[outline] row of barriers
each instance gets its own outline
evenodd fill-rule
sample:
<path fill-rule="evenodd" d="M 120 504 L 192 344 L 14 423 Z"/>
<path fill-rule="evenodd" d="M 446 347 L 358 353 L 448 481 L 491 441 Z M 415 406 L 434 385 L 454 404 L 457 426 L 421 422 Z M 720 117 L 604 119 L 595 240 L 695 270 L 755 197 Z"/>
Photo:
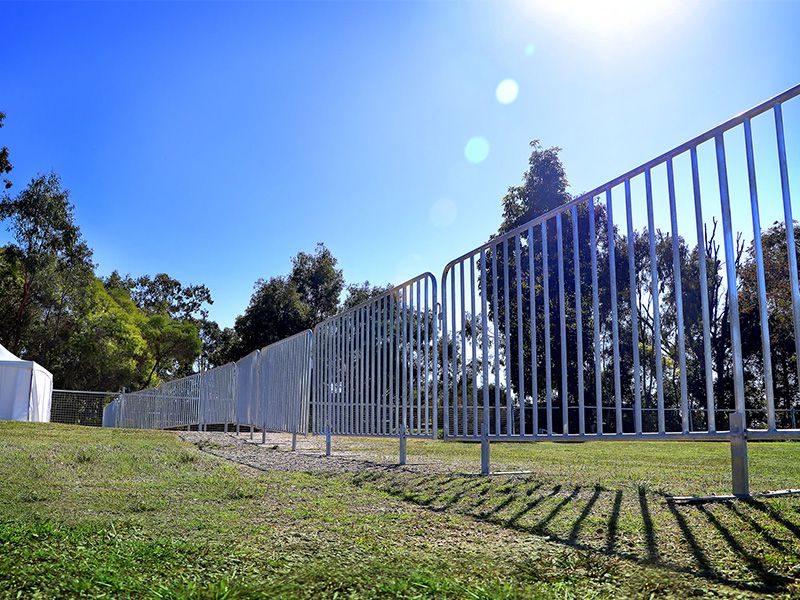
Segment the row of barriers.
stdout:
<path fill-rule="evenodd" d="M 405 463 L 405 438 L 422 437 L 482 441 L 481 473 L 489 473 L 489 441 L 690 440 L 730 440 L 734 495 L 748 495 L 747 440 L 800 439 L 795 413 L 800 395 L 800 289 L 790 184 L 799 185 L 798 174 L 790 171 L 789 151 L 800 148 L 799 85 L 583 195 L 528 221 L 524 213 L 504 232 L 447 264 L 439 281 L 427 272 L 317 325 L 314 329 L 254 352 L 235 363 L 145 391 L 122 395 L 107 408 L 108 424 L 117 426 L 168 427 L 233 423 L 273 431 L 323 434 L 334 435 L 395 437 L 400 439 L 400 462 Z M 785 114 L 793 116 L 792 127 L 785 127 Z"/>
<path fill-rule="evenodd" d="M 196 428 L 203 431 L 210 425 L 221 425 L 226 432 L 232 424 L 238 433 L 242 427 L 249 427 L 251 435 L 256 428 L 260 429 L 264 440 L 268 430 L 304 434 L 308 434 L 312 338 L 310 331 L 306 331 L 253 352 L 238 361 L 162 384 L 157 387 L 134 392 L 122 393 L 104 408 L 103 427 L 159 429 Z"/>

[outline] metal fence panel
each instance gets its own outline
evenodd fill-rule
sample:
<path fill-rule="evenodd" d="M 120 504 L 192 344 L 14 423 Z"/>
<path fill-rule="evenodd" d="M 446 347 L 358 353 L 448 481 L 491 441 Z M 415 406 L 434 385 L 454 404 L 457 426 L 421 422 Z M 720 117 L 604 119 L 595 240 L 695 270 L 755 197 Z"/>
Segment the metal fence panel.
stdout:
<path fill-rule="evenodd" d="M 53 389 L 50 422 L 100 427 L 103 423 L 103 414 L 105 406 L 119 394 L 111 392 L 67 390 Z"/>
<path fill-rule="evenodd" d="M 201 421 L 202 427 L 212 424 L 227 425 L 235 422 L 236 416 L 236 392 L 237 372 L 235 363 L 228 364 L 205 371 L 200 373 L 199 397 Z"/>
<path fill-rule="evenodd" d="M 167 429 L 200 425 L 200 374 L 194 374 L 183 378 L 164 383 L 157 387 L 140 391 L 120 394 L 112 403 L 113 407 L 106 409 L 103 420 L 103 426 L 148 429 Z"/>
<path fill-rule="evenodd" d="M 789 182 L 792 178 L 783 121 L 786 105 L 800 93 L 800 85 L 577 198 L 513 229 L 450 262 L 441 275 L 445 437 L 479 439 L 484 428 L 490 438 L 525 440 L 557 439 L 692 438 L 729 438 L 734 430 L 731 415 L 739 415 L 751 439 L 800 437 L 795 418 L 800 380 L 800 292 Z M 759 192 L 783 199 L 782 221 L 765 230 L 761 227 Z M 782 334 L 779 366 L 770 343 L 784 320 L 791 320 L 790 348 Z M 786 289 L 765 277 L 765 244 L 770 242 L 771 268 L 785 272 Z M 750 211 L 732 211 L 733 201 L 749 207 Z"/>
<path fill-rule="evenodd" d="M 256 426 L 258 417 L 258 387 L 259 379 L 258 375 L 260 352 L 256 350 L 236 362 L 236 422 L 237 426 L 245 425 Z"/>
<path fill-rule="evenodd" d="M 258 390 L 259 398 L 256 423 L 265 431 L 276 431 L 307 434 L 309 426 L 309 409 L 312 361 L 312 344 L 313 336 L 311 330 L 307 330 L 261 349 L 260 356 Z"/>
<path fill-rule="evenodd" d="M 433 274 L 425 273 L 330 319 L 318 324 L 314 331 L 315 351 L 315 376 L 312 409 L 312 428 L 315 433 L 324 433 L 329 430 L 332 434 L 398 437 L 404 430 L 408 436 L 434 437 L 438 428 L 436 407 L 438 403 L 438 327 L 437 284 Z"/>

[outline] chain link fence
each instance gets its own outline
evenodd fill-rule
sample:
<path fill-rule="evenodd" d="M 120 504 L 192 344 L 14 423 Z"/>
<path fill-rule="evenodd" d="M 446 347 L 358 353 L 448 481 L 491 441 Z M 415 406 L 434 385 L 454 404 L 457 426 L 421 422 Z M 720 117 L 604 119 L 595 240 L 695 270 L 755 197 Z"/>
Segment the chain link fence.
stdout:
<path fill-rule="evenodd" d="M 63 390 L 53 390 L 50 421 L 54 423 L 73 424 L 88 426 L 101 427 L 103 422 L 103 408 L 119 394 L 114 392 Z"/>

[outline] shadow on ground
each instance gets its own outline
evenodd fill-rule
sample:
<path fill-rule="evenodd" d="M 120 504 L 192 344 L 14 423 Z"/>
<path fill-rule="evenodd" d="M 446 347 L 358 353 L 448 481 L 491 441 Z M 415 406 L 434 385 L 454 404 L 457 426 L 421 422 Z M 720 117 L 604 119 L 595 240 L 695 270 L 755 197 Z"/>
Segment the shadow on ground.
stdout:
<path fill-rule="evenodd" d="M 797 578 L 800 572 L 800 498 L 713 503 L 699 506 L 677 506 L 667 501 L 665 496 L 641 488 L 617 489 L 544 484 L 527 477 L 511 476 L 486 478 L 369 470 L 352 477 L 354 484 L 377 487 L 398 498 L 436 512 L 453 512 L 508 529 L 543 536 L 554 542 L 628 561 L 701 577 L 712 582 L 760 593 L 796 592 Z"/>

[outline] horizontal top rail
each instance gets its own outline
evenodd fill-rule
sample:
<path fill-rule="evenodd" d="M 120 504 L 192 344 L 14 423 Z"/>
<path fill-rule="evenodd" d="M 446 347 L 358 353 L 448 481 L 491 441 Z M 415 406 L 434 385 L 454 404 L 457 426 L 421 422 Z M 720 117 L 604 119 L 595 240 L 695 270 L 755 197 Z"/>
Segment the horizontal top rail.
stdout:
<path fill-rule="evenodd" d="M 644 173 L 649 170 L 743 123 L 748 120 L 800 95 L 800 83 L 781 93 L 743 112 L 672 149 L 583 194 L 520 225 L 509 231 L 450 261 L 443 269 L 443 280 L 455 265 L 483 250 L 490 249 L 506 239 L 510 239 L 527 229 L 540 224 L 626 181 Z"/>
<path fill-rule="evenodd" d="M 52 389 L 53 392 L 79 394 L 101 395 L 104 396 L 114 395 L 118 395 L 122 392 L 116 392 L 106 391 L 108 392 L 100 391 L 77 390 L 57 389 Z"/>
<path fill-rule="evenodd" d="M 300 337 L 304 337 L 313 336 L 313 333 L 311 329 L 306 329 L 297 333 L 273 343 L 263 347 L 259 351 L 262 355 L 268 350 L 275 348 L 288 343 Z"/>
<path fill-rule="evenodd" d="M 424 272 L 419 275 L 402 283 L 392 286 L 387 290 L 381 294 L 372 297 L 348 309 L 322 321 L 315 326 L 314 331 L 327 324 L 335 321 L 375 302 L 391 296 L 398 290 L 414 284 L 427 278 L 430 278 L 432 285 L 432 293 L 434 298 L 436 298 L 436 277 L 430 272 Z"/>

